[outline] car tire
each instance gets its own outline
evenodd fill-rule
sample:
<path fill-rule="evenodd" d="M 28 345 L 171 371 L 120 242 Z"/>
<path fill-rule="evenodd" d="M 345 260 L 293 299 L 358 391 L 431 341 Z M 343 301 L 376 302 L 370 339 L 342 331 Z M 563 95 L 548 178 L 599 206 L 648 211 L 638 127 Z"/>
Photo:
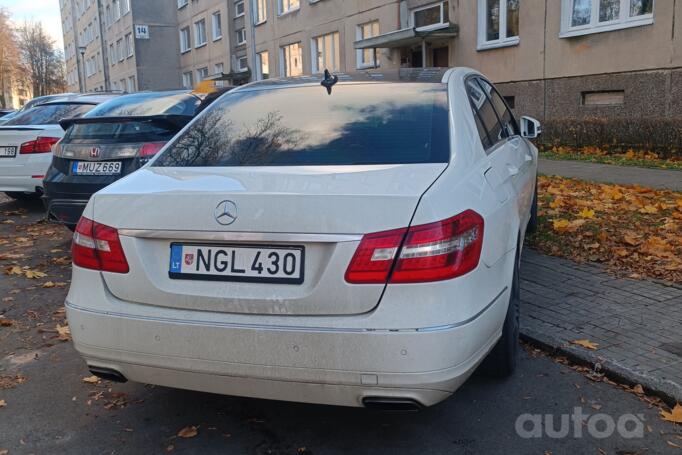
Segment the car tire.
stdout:
<path fill-rule="evenodd" d="M 27 200 L 34 199 L 38 196 L 37 195 L 36 193 L 14 192 L 5 192 L 6 195 L 11 198 L 17 200 Z"/>
<path fill-rule="evenodd" d="M 502 334 L 499 340 L 483 363 L 483 372 L 490 376 L 501 378 L 509 376 L 514 372 L 517 363 L 519 347 L 520 317 L 519 263 L 519 248 L 517 248 L 510 300 L 503 327 Z"/>
<path fill-rule="evenodd" d="M 530 211 L 530 216 L 526 231 L 528 234 L 532 234 L 538 231 L 538 196 L 537 179 L 536 181 L 535 190 Z"/>

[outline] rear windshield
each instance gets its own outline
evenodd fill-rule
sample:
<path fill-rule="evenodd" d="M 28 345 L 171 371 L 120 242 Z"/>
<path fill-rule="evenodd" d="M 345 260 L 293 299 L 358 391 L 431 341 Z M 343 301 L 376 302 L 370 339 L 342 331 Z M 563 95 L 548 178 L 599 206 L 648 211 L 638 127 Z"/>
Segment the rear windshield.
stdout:
<path fill-rule="evenodd" d="M 140 93 L 130 95 L 120 96 L 101 104 L 91 111 L 86 117 L 105 117 L 128 116 L 145 116 L 166 114 L 169 115 L 182 115 L 193 116 L 200 102 L 199 98 L 188 93 Z"/>
<path fill-rule="evenodd" d="M 447 93 L 443 84 L 402 83 L 398 84 L 355 84 L 337 85 L 330 96 L 322 86 L 312 86 L 229 93 L 218 100 L 192 123 L 155 162 L 154 166 L 174 167 L 201 166 L 270 166 L 391 164 L 447 162 L 449 158 L 449 146 Z"/>
<path fill-rule="evenodd" d="M 58 124 L 61 119 L 80 117 L 93 109 L 94 105 L 90 104 L 64 103 L 52 104 L 40 105 L 29 109 L 17 115 L 5 123 L 5 125 L 53 125 Z"/>
<path fill-rule="evenodd" d="M 193 116 L 200 102 L 199 98 L 188 93 L 174 94 L 144 93 L 119 97 L 102 104 L 88 113 L 85 117 L 89 118 L 100 117 L 135 116 L 168 115 L 180 115 Z M 100 123 L 73 125 L 66 136 L 65 141 L 86 141 L 95 140 L 102 143 L 169 141 L 179 129 L 170 125 L 164 125 L 143 121 L 129 121 L 125 123 Z"/>

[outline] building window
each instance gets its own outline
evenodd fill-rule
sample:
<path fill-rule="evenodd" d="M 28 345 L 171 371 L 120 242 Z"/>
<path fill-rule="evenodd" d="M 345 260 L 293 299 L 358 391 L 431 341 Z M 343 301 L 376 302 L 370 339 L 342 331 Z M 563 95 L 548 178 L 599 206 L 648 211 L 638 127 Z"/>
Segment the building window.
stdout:
<path fill-rule="evenodd" d="M 312 50 L 313 61 L 312 73 L 318 73 L 322 72 L 326 69 L 332 72 L 339 71 L 340 67 L 339 32 L 335 32 L 333 33 L 313 38 L 312 43 Z"/>
<path fill-rule="evenodd" d="M 582 92 L 582 104 L 585 106 L 606 106 L 623 105 L 625 93 L 621 90 L 617 91 L 608 91 L 586 92 Z"/>
<path fill-rule="evenodd" d="M 283 15 L 297 10 L 300 8 L 300 0 L 278 0 L 279 15 Z"/>
<path fill-rule="evenodd" d="M 257 80 L 262 80 L 269 79 L 269 51 L 264 51 L 257 54 Z"/>
<path fill-rule="evenodd" d="M 441 28 L 447 26 L 449 23 L 449 2 L 445 1 L 412 10 L 412 23 L 414 28 L 421 30 L 425 30 Z"/>
<path fill-rule="evenodd" d="M 182 81 L 183 87 L 189 89 L 193 88 L 193 79 L 192 72 L 186 72 L 182 74 Z"/>
<path fill-rule="evenodd" d="M 120 0 L 121 16 L 122 16 L 130 12 L 130 0 Z"/>
<path fill-rule="evenodd" d="M 116 43 L 116 51 L 119 63 L 120 62 L 124 60 L 123 40 L 124 39 L 118 39 Z"/>
<path fill-rule="evenodd" d="M 244 16 L 245 12 L 245 4 L 243 0 L 240 0 L 235 2 L 235 18 L 241 17 Z"/>
<path fill-rule="evenodd" d="M 246 33 L 245 28 L 241 28 L 236 30 L 236 44 L 238 45 L 242 45 L 246 43 Z"/>
<path fill-rule="evenodd" d="M 131 76 L 128 78 L 127 85 L 127 91 L 131 93 L 136 91 L 136 83 L 135 85 L 136 80 L 135 76 Z"/>
<path fill-rule="evenodd" d="M 206 44 L 207 40 L 206 35 L 206 23 L 204 19 L 201 20 L 194 23 L 195 28 L 195 48 L 198 48 Z"/>
<path fill-rule="evenodd" d="M 208 77 L 208 68 L 206 67 L 204 67 L 197 70 L 197 82 L 200 82 L 204 80 Z"/>
<path fill-rule="evenodd" d="M 562 18 L 561 37 L 568 37 L 609 31 L 652 24 L 653 20 L 654 0 L 562 0 Z"/>
<path fill-rule="evenodd" d="M 374 21 L 357 26 L 356 37 L 358 41 L 370 38 L 379 35 L 379 21 Z M 378 66 L 377 62 L 375 62 L 375 54 L 374 49 L 361 49 L 357 51 L 357 65 L 358 69 L 373 67 Z"/>
<path fill-rule="evenodd" d="M 128 33 L 130 34 L 126 34 L 125 38 L 126 54 L 127 57 L 132 57 L 134 54 L 134 44 L 133 40 L 132 33 Z"/>
<path fill-rule="evenodd" d="M 517 45 L 519 42 L 519 16 L 520 0 L 478 0 L 478 50 Z"/>
<path fill-rule="evenodd" d="M 111 66 L 115 65 L 117 59 L 116 58 L 115 52 L 114 45 L 112 42 L 109 46 L 109 58 Z"/>
<path fill-rule="evenodd" d="M 182 8 L 188 5 L 188 0 L 177 0 L 177 5 L 178 9 Z"/>
<path fill-rule="evenodd" d="M 190 51 L 191 47 L 190 36 L 190 31 L 189 27 L 186 27 L 180 30 L 180 49 L 182 53 L 184 53 Z"/>
<path fill-rule="evenodd" d="M 281 47 L 281 74 L 286 77 L 298 76 L 302 74 L 302 50 L 301 43 L 294 43 Z"/>
<path fill-rule="evenodd" d="M 254 21 L 255 25 L 263 23 L 267 20 L 267 0 L 253 0 L 254 14 Z"/>
<path fill-rule="evenodd" d="M 221 12 L 216 12 L 212 14 L 212 38 L 214 41 L 219 39 L 222 37 L 222 33 Z"/>
<path fill-rule="evenodd" d="M 224 66 L 223 63 L 216 63 L 218 64 L 214 64 L 214 69 L 213 74 L 216 75 L 220 75 L 222 74 L 224 70 Z"/>
<path fill-rule="evenodd" d="M 237 71 L 240 72 L 244 72 L 248 70 L 248 57 L 246 56 L 240 56 L 242 57 L 237 57 Z"/>
<path fill-rule="evenodd" d="M 113 16 L 114 22 L 119 20 L 121 15 L 119 0 L 113 0 L 112 4 Z"/>

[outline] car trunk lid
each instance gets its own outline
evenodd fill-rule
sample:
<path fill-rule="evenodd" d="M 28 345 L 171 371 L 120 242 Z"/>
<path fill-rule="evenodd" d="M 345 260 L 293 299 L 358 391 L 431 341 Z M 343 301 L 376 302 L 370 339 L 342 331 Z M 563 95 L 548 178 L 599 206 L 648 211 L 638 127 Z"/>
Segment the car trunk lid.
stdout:
<path fill-rule="evenodd" d="M 127 274 L 103 273 L 108 289 L 118 298 L 139 303 L 189 309 L 238 313 L 304 315 L 358 314 L 371 311 L 378 303 L 385 285 L 352 286 L 344 281 L 344 274 L 363 233 L 408 226 L 421 196 L 446 168 L 446 162 L 392 165 L 207 168 L 145 168 L 127 178 L 125 184 L 116 183 L 94 197 L 95 218 L 98 222 L 118 228 L 131 271 Z M 304 281 L 298 284 L 173 279 L 169 277 L 172 244 L 263 246 L 271 248 L 304 248 Z M 216 208 L 224 201 L 231 201 L 236 206 L 236 220 L 227 227 L 216 220 Z"/>

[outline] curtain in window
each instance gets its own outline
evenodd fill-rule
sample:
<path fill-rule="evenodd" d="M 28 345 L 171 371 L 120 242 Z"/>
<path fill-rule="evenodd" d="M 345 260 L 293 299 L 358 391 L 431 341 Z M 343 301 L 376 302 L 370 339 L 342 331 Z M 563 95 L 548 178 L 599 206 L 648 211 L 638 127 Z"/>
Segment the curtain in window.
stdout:
<path fill-rule="evenodd" d="M 590 24 L 591 20 L 591 16 L 592 4 L 591 0 L 573 0 L 573 8 L 572 15 L 571 26 L 575 27 Z"/>

